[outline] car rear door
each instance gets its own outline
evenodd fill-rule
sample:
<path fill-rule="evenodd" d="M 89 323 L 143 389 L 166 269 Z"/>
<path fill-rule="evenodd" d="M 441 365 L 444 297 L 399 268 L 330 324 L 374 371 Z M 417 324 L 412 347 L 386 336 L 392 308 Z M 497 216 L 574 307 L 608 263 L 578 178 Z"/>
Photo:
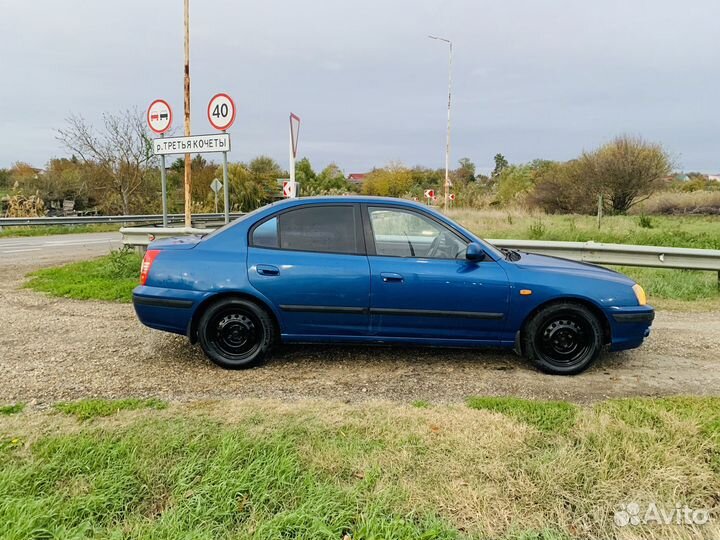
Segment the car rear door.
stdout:
<path fill-rule="evenodd" d="M 309 204 L 292 208 L 268 217 L 251 228 L 249 236 L 247 268 L 250 283 L 267 298 L 274 303 L 282 318 L 281 324 L 284 338 L 288 340 L 322 336 L 355 336 L 367 334 L 369 325 L 369 307 L 370 273 L 365 248 L 359 204 Z"/>
<path fill-rule="evenodd" d="M 509 282 L 504 269 L 491 258 L 478 262 L 467 261 L 464 255 L 468 240 L 427 214 L 410 209 L 385 205 L 363 205 L 371 280 L 371 334 L 382 337 L 411 338 L 419 340 L 468 340 L 486 342 L 496 341 L 504 327 L 508 312 Z"/>

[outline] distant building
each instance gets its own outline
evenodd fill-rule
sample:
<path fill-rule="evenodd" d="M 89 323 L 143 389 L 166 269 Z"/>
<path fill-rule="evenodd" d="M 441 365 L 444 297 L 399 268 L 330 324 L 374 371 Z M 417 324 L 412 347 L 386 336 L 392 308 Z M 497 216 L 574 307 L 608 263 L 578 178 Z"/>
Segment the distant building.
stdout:
<path fill-rule="evenodd" d="M 720 181 L 720 173 L 716 174 L 708 174 L 707 176 L 709 180 L 718 181 Z"/>
<path fill-rule="evenodd" d="M 347 180 L 350 183 L 356 185 L 362 185 L 366 179 L 368 173 L 353 173 L 348 175 Z"/>

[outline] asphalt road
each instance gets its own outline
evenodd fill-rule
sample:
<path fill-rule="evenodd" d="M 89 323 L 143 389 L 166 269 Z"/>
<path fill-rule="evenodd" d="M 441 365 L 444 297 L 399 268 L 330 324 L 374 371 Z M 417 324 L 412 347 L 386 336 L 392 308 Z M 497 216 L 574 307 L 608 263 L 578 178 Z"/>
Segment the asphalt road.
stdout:
<path fill-rule="evenodd" d="M 16 237 L 0 238 L 0 265 L 15 265 L 30 261 L 40 265 L 44 262 L 50 263 L 65 257 L 72 260 L 99 256 L 121 247 L 121 236 L 119 232 L 101 233 L 68 234 L 30 237 Z"/>

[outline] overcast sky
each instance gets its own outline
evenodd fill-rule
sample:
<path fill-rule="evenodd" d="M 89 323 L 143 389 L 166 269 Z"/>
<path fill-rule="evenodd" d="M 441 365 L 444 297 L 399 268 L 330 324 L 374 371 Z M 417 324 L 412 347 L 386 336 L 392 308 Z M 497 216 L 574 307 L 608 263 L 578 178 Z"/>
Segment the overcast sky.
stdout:
<path fill-rule="evenodd" d="M 393 161 L 436 167 L 444 166 L 447 77 L 447 45 L 426 38 L 431 32 L 454 40 L 452 161 L 469 156 L 482 172 L 491 169 L 493 155 L 501 151 L 513 164 L 539 158 L 565 160 L 625 132 L 662 143 L 685 171 L 720 172 L 720 2 L 716 0 L 366 0 L 358 3 L 343 0 L 191 0 L 192 131 L 197 134 L 212 132 L 206 117 L 207 100 L 216 92 L 228 92 L 238 103 L 238 116 L 232 130 L 232 161 L 268 153 L 287 168 L 288 116 L 291 110 L 303 118 L 298 151 L 319 168 L 334 160 L 349 174 Z M 182 131 L 182 0 L 0 0 L 0 168 L 21 160 L 42 167 L 49 158 L 67 155 L 54 136 L 70 113 L 79 113 L 96 124 L 104 113 L 135 107 L 143 111 L 154 98 L 166 98 L 174 109 L 176 131 Z"/>

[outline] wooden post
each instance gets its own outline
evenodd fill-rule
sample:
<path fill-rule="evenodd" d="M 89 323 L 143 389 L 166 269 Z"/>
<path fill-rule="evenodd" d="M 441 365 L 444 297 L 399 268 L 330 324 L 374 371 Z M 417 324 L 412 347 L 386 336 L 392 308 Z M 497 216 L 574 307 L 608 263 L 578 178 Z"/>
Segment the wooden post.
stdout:
<path fill-rule="evenodd" d="M 184 132 L 185 136 L 191 136 L 190 111 L 190 81 L 189 58 L 189 0 L 184 0 Z M 191 228 L 192 224 L 192 195 L 191 190 L 192 186 L 191 169 L 191 154 L 186 152 L 185 157 L 184 184 L 185 206 L 185 227 Z"/>
<path fill-rule="evenodd" d="M 603 196 L 604 195 L 600 194 L 598 200 L 597 221 L 597 228 L 600 229 L 602 216 L 603 214 Z"/>

